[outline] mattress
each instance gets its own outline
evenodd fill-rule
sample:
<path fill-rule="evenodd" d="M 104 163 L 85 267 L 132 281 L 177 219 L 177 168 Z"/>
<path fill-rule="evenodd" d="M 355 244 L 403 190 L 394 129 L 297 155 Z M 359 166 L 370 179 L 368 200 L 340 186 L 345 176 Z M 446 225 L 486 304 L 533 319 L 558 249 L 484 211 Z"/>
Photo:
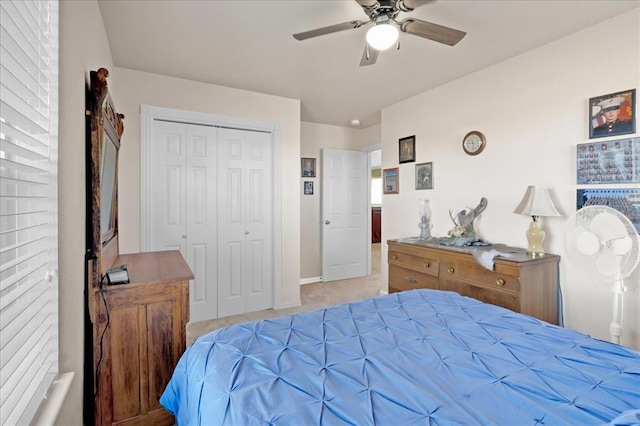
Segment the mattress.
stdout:
<path fill-rule="evenodd" d="M 613 423 L 640 419 L 640 353 L 636 351 L 451 292 L 415 289 L 309 312 L 235 325 L 201 336 L 183 354 L 160 401 L 167 410 L 174 414 L 179 425 L 258 425 L 271 424 L 294 425 L 408 425 L 412 424 L 517 425 L 535 424 L 580 425 Z"/>

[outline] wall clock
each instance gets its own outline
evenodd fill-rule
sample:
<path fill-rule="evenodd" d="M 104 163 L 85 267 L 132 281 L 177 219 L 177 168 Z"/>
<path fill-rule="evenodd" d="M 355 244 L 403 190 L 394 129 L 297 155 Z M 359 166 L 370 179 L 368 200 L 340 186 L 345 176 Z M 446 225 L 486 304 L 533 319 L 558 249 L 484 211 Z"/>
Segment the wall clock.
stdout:
<path fill-rule="evenodd" d="M 481 132 L 477 131 L 471 131 L 464 136 L 462 143 L 463 148 L 464 152 L 470 155 L 477 155 L 481 153 L 484 149 L 486 145 L 486 138 Z"/>

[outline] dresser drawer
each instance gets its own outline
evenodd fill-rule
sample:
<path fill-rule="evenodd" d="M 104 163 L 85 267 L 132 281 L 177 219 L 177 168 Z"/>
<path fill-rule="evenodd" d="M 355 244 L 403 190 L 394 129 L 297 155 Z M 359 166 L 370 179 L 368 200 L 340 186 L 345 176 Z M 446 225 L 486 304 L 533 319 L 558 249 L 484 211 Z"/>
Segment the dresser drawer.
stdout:
<path fill-rule="evenodd" d="M 401 291 L 417 289 L 439 289 L 438 277 L 425 273 L 420 273 L 413 270 L 400 267 L 393 265 L 389 265 L 389 292 L 392 293 L 397 291 Z"/>
<path fill-rule="evenodd" d="M 496 289 L 492 289 L 484 287 L 480 287 L 443 278 L 440 281 L 441 289 L 443 290 L 454 291 L 462 295 L 474 298 L 483 302 L 492 304 L 506 308 L 516 312 L 520 312 L 520 299 L 517 293 L 503 291 Z"/>
<path fill-rule="evenodd" d="M 405 268 L 409 268 L 423 273 L 437 276 L 439 269 L 439 261 L 435 259 L 431 259 L 424 257 L 416 256 L 400 252 L 390 251 L 388 255 L 388 263 L 391 265 L 397 265 Z"/>
<path fill-rule="evenodd" d="M 440 262 L 440 276 L 444 279 L 448 279 L 461 280 L 472 284 L 490 288 L 493 288 L 515 292 L 520 292 L 520 281 L 518 277 L 503 274 L 499 274 L 484 268 L 479 265 L 468 262 Z"/>

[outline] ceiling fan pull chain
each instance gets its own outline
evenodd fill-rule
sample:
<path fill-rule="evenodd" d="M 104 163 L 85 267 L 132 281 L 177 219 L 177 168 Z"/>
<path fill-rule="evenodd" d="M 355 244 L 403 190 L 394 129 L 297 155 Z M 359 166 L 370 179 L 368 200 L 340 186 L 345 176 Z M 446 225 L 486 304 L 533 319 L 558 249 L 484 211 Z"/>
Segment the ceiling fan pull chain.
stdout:
<path fill-rule="evenodd" d="M 365 46 L 366 53 L 366 57 L 367 61 L 370 59 L 369 46 L 367 42 Z"/>

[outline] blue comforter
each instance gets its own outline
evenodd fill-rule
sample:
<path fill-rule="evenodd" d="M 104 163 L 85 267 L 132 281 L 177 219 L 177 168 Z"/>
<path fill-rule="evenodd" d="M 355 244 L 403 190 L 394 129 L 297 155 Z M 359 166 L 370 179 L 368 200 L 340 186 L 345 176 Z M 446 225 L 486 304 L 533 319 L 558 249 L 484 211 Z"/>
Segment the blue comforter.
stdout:
<path fill-rule="evenodd" d="M 640 353 L 451 292 L 415 290 L 350 303 L 315 311 L 231 326 L 200 337 L 183 355 L 160 401 L 175 416 L 179 425 L 318 425 L 323 424 L 386 425 L 433 424 L 490 425 L 577 425 L 600 424 L 627 418 L 639 420 L 640 398 Z"/>

